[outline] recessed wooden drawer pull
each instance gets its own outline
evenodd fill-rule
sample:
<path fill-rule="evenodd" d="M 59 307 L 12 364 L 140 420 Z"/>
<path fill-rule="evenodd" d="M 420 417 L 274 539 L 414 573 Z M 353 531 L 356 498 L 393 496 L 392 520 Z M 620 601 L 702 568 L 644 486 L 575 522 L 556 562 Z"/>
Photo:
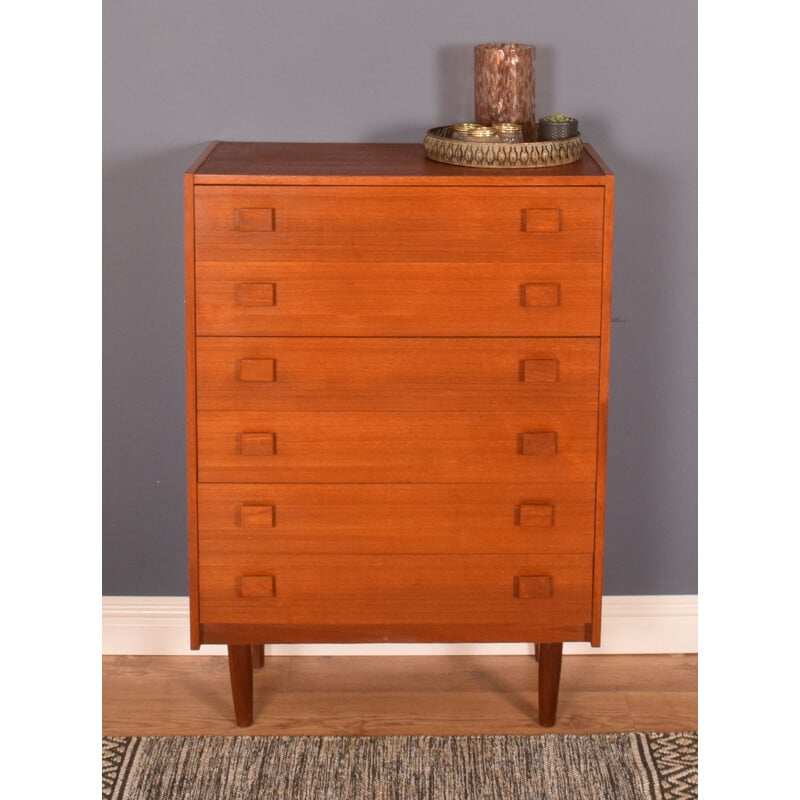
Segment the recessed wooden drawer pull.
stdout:
<path fill-rule="evenodd" d="M 519 452 L 523 455 L 551 455 L 557 453 L 557 438 L 555 432 L 526 432 L 519 435 Z"/>
<path fill-rule="evenodd" d="M 256 576 L 241 576 L 239 579 L 239 595 L 242 597 L 261 598 L 275 596 L 275 580 L 273 575 L 258 575 Z"/>
<path fill-rule="evenodd" d="M 554 506 L 551 504 L 521 504 L 518 509 L 518 513 L 517 524 L 522 527 L 552 527 L 554 519 Z"/>
<path fill-rule="evenodd" d="M 522 361 L 521 370 L 522 379 L 524 382 L 539 383 L 553 383 L 558 381 L 559 365 L 558 359 L 527 359 Z"/>
<path fill-rule="evenodd" d="M 552 597 L 553 593 L 552 577 L 548 575 L 540 576 L 518 576 L 516 579 L 516 596 L 521 599 L 546 599 Z"/>
<path fill-rule="evenodd" d="M 275 513 L 274 506 L 270 505 L 242 505 L 240 508 L 240 514 L 239 519 L 240 527 L 248 529 L 258 529 L 271 528 L 275 526 Z"/>
<path fill-rule="evenodd" d="M 239 362 L 239 380 L 246 382 L 275 382 L 275 359 L 241 359 Z"/>
<path fill-rule="evenodd" d="M 522 290 L 521 305 L 528 307 L 554 307 L 559 305 L 560 301 L 560 283 L 530 283 L 522 285 Z"/>
<path fill-rule="evenodd" d="M 240 451 L 241 455 L 250 456 L 270 456 L 275 454 L 275 434 L 271 432 L 263 432 L 259 433 L 240 433 Z"/>
<path fill-rule="evenodd" d="M 562 227 L 561 218 L 561 210 L 558 208 L 549 208 L 533 209 L 530 208 L 526 209 L 522 209 L 522 232 L 545 233 L 555 233 L 561 231 Z"/>
<path fill-rule="evenodd" d="M 243 232 L 270 232 L 275 230 L 274 222 L 275 220 L 274 208 L 239 208 L 235 210 L 235 230 Z"/>
<path fill-rule="evenodd" d="M 236 286 L 236 303 L 243 306 L 257 306 L 270 307 L 275 305 L 275 283 L 243 283 Z"/>

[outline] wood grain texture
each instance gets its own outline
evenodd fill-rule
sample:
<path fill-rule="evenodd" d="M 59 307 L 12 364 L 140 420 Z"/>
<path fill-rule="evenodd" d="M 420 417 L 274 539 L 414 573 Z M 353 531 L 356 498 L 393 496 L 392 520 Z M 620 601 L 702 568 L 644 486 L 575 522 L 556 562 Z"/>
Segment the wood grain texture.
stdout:
<path fill-rule="evenodd" d="M 252 665 L 254 669 L 259 669 L 265 666 L 265 646 L 261 644 L 255 644 L 251 646 Z"/>
<path fill-rule="evenodd" d="M 264 257 L 256 262 L 197 262 L 197 333 L 204 336 L 366 335 L 455 336 L 599 336 L 600 327 L 601 260 L 599 248 L 595 260 L 582 265 L 545 263 L 473 262 L 467 270 L 462 263 L 400 262 L 396 260 L 363 264 L 352 262 L 275 262 Z"/>
<path fill-rule="evenodd" d="M 544 727 L 551 728 L 555 723 L 559 694 L 563 643 L 540 643 L 537 650 L 538 670 L 538 716 L 540 724 Z"/>
<path fill-rule="evenodd" d="M 523 284 L 522 291 L 521 304 L 526 307 L 540 309 L 561 306 L 563 293 L 562 282 L 558 281 L 547 282 L 542 281 Z"/>
<path fill-rule="evenodd" d="M 551 575 L 520 575 L 516 577 L 516 595 L 521 599 L 547 599 L 553 596 L 553 580 Z"/>
<path fill-rule="evenodd" d="M 400 623 L 382 621 L 374 625 L 361 622 L 354 624 L 340 622 L 334 625 L 320 624 L 313 621 L 304 621 L 298 624 L 265 622 L 266 616 L 261 616 L 262 621 L 250 623 L 217 622 L 201 623 L 201 634 L 204 644 L 245 644 L 264 640 L 285 644 L 322 643 L 331 644 L 354 643 L 404 643 L 471 642 L 516 641 L 518 637 L 525 641 L 534 636 L 555 641 L 590 642 L 590 624 L 562 618 L 542 618 L 535 621 L 525 620 L 521 625 L 512 620 L 496 622 L 489 626 L 451 617 L 443 621 L 431 620 Z"/>
<path fill-rule="evenodd" d="M 541 187 L 522 189 L 490 188 L 430 188 L 425 191 L 400 187 L 311 187 L 197 186 L 195 192 L 195 249 L 199 261 L 334 261 L 338 262 L 407 261 L 514 261 L 576 264 L 597 261 L 602 245 L 603 190 L 599 188 Z M 523 207 L 529 216 L 535 208 L 556 209 L 560 220 L 559 228 L 543 227 L 533 235 L 520 229 L 520 214 Z M 236 225 L 242 208 L 273 210 L 277 221 L 273 230 L 243 230 Z"/>
<path fill-rule="evenodd" d="M 273 598 L 275 595 L 275 579 L 273 575 L 248 575 L 240 575 L 238 579 L 238 593 L 240 597 L 247 598 Z M 247 565 L 243 564 L 242 569 L 247 569 Z"/>
<path fill-rule="evenodd" d="M 235 358 L 236 371 L 235 369 L 235 379 L 240 382 L 251 383 L 263 383 L 275 381 L 275 359 L 269 358 Z"/>
<path fill-rule="evenodd" d="M 535 358 L 531 358 L 523 359 L 521 363 L 522 367 L 522 371 L 521 380 L 530 383 L 542 384 L 557 383 L 562 383 L 563 380 L 561 375 L 560 360 L 557 356 L 556 352 L 549 354 L 542 354 Z"/>
<path fill-rule="evenodd" d="M 233 229 L 238 232 L 271 232 L 275 230 L 275 208 L 266 207 L 262 208 L 234 208 L 234 224 Z"/>
<path fill-rule="evenodd" d="M 197 490 L 196 368 L 195 289 L 194 212 L 194 187 L 191 175 L 186 174 L 183 181 L 184 203 L 184 286 L 186 307 L 185 322 L 186 415 L 187 447 L 187 495 L 188 574 L 190 602 L 190 634 L 192 649 L 198 649 L 200 645 L 198 602 L 198 573 Z M 197 166 L 212 148 L 210 146 L 193 166 Z"/>
<path fill-rule="evenodd" d="M 270 457 L 276 454 L 276 437 L 274 432 L 248 431 L 237 434 L 237 444 L 238 454 L 246 459 L 254 457 Z"/>
<path fill-rule="evenodd" d="M 198 469 L 200 482 L 403 483 L 496 482 L 545 479 L 582 482 L 595 480 L 597 415 L 591 411 L 545 410 L 527 412 L 465 412 L 461 411 L 393 412 L 353 411 L 278 411 L 269 413 L 208 411 L 198 413 Z M 252 443 L 247 452 L 242 452 L 242 439 Z M 268 422 L 274 439 L 263 429 Z"/>
<path fill-rule="evenodd" d="M 299 185 L 355 185 L 470 186 L 474 185 L 529 186 L 532 179 L 539 185 L 605 185 L 611 172 L 586 142 L 580 160 L 568 165 L 528 170 L 478 169 L 441 164 L 426 158 L 422 144 L 406 144 L 271 142 L 218 142 L 209 156 L 194 171 L 197 184 L 243 184 L 282 185 L 288 182 Z"/>
<path fill-rule="evenodd" d="M 238 306 L 248 307 L 253 306 L 260 308 L 271 307 L 275 305 L 275 284 L 272 282 L 244 282 L 235 284 L 233 303 Z M 210 292 L 205 287 L 200 297 L 202 301 L 206 301 Z M 212 314 L 216 318 L 216 312 Z"/>
<path fill-rule="evenodd" d="M 521 229 L 527 233 L 558 233 L 562 228 L 562 219 L 561 208 L 557 206 L 552 208 L 544 207 L 522 209 L 522 224 Z"/>
<path fill-rule="evenodd" d="M 239 502 L 234 501 L 225 508 L 235 521 L 237 528 L 248 530 L 263 530 L 275 527 L 275 509 L 273 505 L 243 501 Z M 204 525 L 207 525 L 205 518 L 209 512 L 205 509 L 209 502 L 203 501 L 200 513 L 204 518 Z M 200 489 L 201 493 L 206 487 L 201 485 Z M 217 531 L 215 535 L 220 535 Z"/>
<path fill-rule="evenodd" d="M 200 586 L 200 624 L 269 624 L 274 633 L 252 641 L 281 641 L 281 626 L 335 629 L 341 627 L 381 630 L 387 641 L 400 641 L 405 627 L 471 629 L 473 641 L 538 641 L 555 628 L 574 627 L 590 622 L 592 555 L 491 555 L 388 555 L 336 554 L 312 555 L 240 553 L 234 550 L 221 549 L 202 554 Z M 519 576 L 549 576 L 551 590 L 544 596 L 533 591 L 527 594 L 518 590 Z M 268 583 L 266 603 L 254 594 Z M 252 575 L 274 576 L 274 584 L 267 579 L 250 581 Z M 454 634 L 445 632 L 443 641 L 460 641 Z M 253 592 L 241 591 L 246 578 Z M 502 629 L 508 638 L 494 639 Z"/>
<path fill-rule="evenodd" d="M 520 434 L 519 441 L 519 453 L 525 456 L 554 456 L 558 454 L 558 434 L 554 431 L 545 430 L 547 431 L 524 432 Z"/>
<path fill-rule="evenodd" d="M 250 645 L 228 645 L 228 653 L 229 671 L 232 689 L 235 719 L 238 726 L 249 726 L 253 720 L 253 683 L 252 660 L 252 649 Z"/>
<path fill-rule="evenodd" d="M 523 527 L 550 528 L 554 527 L 555 523 L 555 519 L 556 505 L 548 503 L 527 503 L 519 506 L 518 524 Z M 559 503 L 559 521 L 564 511 Z"/>
<path fill-rule="evenodd" d="M 254 722 L 247 735 L 465 735 L 620 732 L 635 730 L 669 731 L 698 729 L 697 655 L 563 656 L 558 714 L 553 728 L 542 728 L 537 721 L 537 666 L 532 656 L 268 656 L 266 667 L 254 675 Z M 227 663 L 225 656 L 187 656 L 104 656 L 103 661 L 103 708 L 102 731 L 104 735 L 240 735 L 232 715 Z"/>
<path fill-rule="evenodd" d="M 569 409 L 597 411 L 599 345 L 596 339 L 500 338 L 400 338 L 282 337 L 278 338 L 204 337 L 197 341 L 197 402 L 199 410 L 267 410 L 271 411 L 390 410 L 448 411 Z"/>
<path fill-rule="evenodd" d="M 524 483 L 462 484 L 203 484 L 199 486 L 199 546 L 203 553 L 225 551 L 262 556 L 272 553 L 497 553 L 592 553 L 594 536 L 594 482 L 531 481 Z"/>

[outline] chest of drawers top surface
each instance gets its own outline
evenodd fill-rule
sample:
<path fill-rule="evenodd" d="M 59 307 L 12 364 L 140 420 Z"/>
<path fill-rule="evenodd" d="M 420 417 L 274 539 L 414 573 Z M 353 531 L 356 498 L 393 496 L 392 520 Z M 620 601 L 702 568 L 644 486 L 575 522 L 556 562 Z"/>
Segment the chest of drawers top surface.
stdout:
<path fill-rule="evenodd" d="M 193 175 L 195 184 L 236 183 L 347 183 L 357 185 L 396 183 L 440 185 L 516 185 L 528 183 L 532 180 L 543 185 L 560 183 L 567 179 L 573 183 L 585 184 L 600 183 L 612 173 L 592 148 L 586 144 L 580 159 L 572 164 L 549 168 L 523 169 L 480 169 L 441 164 L 427 159 L 421 145 L 406 144 L 305 143 L 252 142 L 217 142 L 207 149 L 186 172 Z"/>

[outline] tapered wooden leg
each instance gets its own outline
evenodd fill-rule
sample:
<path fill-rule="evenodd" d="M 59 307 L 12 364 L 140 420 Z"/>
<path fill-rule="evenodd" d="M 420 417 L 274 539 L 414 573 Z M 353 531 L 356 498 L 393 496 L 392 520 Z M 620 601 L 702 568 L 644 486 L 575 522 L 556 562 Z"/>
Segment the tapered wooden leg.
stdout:
<path fill-rule="evenodd" d="M 253 683 L 252 660 L 252 645 L 228 645 L 228 658 L 232 692 L 236 723 L 239 727 L 246 727 L 251 725 L 253 720 Z"/>
<path fill-rule="evenodd" d="M 538 688 L 539 722 L 543 727 L 550 727 L 554 725 L 555 721 L 558 699 L 562 658 L 563 643 L 543 643 L 538 645 Z"/>
<path fill-rule="evenodd" d="M 263 668 L 265 661 L 265 646 L 262 644 L 255 644 L 251 646 L 252 648 L 252 660 L 253 668 Z"/>

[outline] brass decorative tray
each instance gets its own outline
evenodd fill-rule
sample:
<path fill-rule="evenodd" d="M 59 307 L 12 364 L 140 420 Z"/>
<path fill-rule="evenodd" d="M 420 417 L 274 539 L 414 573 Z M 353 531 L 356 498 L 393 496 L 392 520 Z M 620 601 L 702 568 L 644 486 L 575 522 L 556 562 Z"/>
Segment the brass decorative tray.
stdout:
<path fill-rule="evenodd" d="M 545 141 L 519 141 L 515 142 L 493 141 L 470 141 L 454 137 L 454 126 L 431 128 L 427 133 L 423 143 L 425 152 L 428 158 L 443 163 L 462 166 L 485 168 L 536 168 L 557 166 L 572 163 L 580 158 L 583 145 L 580 135 L 568 139 Z"/>

